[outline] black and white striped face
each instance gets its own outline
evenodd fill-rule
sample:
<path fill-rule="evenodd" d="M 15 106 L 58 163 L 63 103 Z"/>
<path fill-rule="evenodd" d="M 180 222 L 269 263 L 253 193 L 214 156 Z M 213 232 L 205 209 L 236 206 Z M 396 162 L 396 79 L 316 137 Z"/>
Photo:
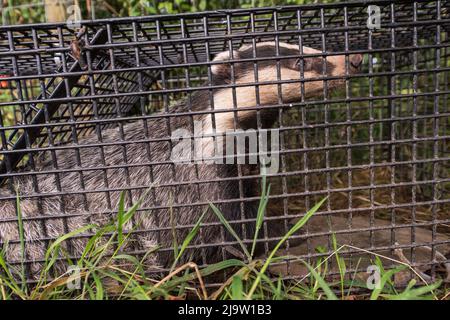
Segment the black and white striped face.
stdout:
<path fill-rule="evenodd" d="M 250 86 L 241 91 L 247 95 L 252 95 L 256 87 L 250 85 L 253 83 L 291 81 L 287 83 L 281 83 L 283 96 L 279 97 L 277 85 L 259 85 L 261 104 L 284 102 L 292 102 L 301 100 L 301 93 L 300 82 L 294 82 L 290 80 L 298 80 L 303 79 L 305 84 L 304 91 L 306 96 L 320 95 L 325 85 L 325 81 L 313 79 L 327 79 L 326 84 L 328 88 L 334 88 L 344 83 L 344 77 L 348 74 L 353 74 L 359 71 L 363 57 L 359 54 L 349 55 L 349 62 L 347 67 L 345 55 L 331 55 L 323 58 L 320 51 L 304 46 L 301 51 L 298 45 L 279 43 L 277 48 L 275 42 L 260 42 L 255 47 L 246 44 L 237 50 L 222 52 L 215 57 L 214 62 L 225 62 L 220 64 L 215 64 L 211 67 L 214 84 L 229 84 L 233 83 L 240 84 L 248 83 Z M 230 60 L 236 61 L 233 65 L 226 62 Z"/>
<path fill-rule="evenodd" d="M 279 43 L 277 48 L 275 42 L 260 42 L 255 47 L 246 44 L 237 50 L 220 52 L 214 59 L 211 65 L 212 79 L 212 85 L 221 87 L 213 92 L 213 108 L 216 112 L 209 114 L 194 115 L 194 119 L 199 125 L 199 130 L 206 136 L 224 133 L 238 129 L 254 129 L 258 128 L 257 114 L 259 113 L 262 127 L 267 128 L 271 127 L 276 120 L 280 104 L 302 102 L 302 93 L 307 97 L 319 96 L 323 94 L 325 84 L 329 90 L 340 86 L 345 83 L 346 76 L 357 72 L 362 62 L 362 55 L 350 55 L 347 64 L 345 55 L 330 55 L 325 58 L 320 51 L 307 47 L 300 49 L 298 45 Z M 206 158 L 214 154 L 214 140 L 210 137 L 201 138 L 202 150 Z M 210 108 L 210 104 L 199 102 L 196 108 Z"/>
<path fill-rule="evenodd" d="M 249 45 L 242 46 L 239 50 L 229 51 L 225 51 L 219 54 L 215 57 L 214 61 L 243 60 L 243 62 L 235 63 L 233 67 L 235 80 L 239 82 L 240 78 L 253 72 L 256 64 L 258 72 L 274 72 L 276 75 L 277 59 L 279 68 L 301 72 L 299 71 L 308 72 L 313 71 L 322 74 L 323 68 L 322 58 L 317 57 L 313 57 L 302 59 L 299 57 L 300 51 L 298 46 L 283 43 L 279 43 L 279 47 L 277 51 L 275 43 L 269 42 L 263 42 L 256 45 L 256 47 Z M 225 83 L 229 83 L 233 82 L 231 68 L 231 64 L 217 64 L 212 66 L 213 74 L 216 75 L 216 81 Z M 276 58 L 281 56 L 281 60 Z"/>
<path fill-rule="evenodd" d="M 236 110 L 258 106 L 264 106 L 277 105 L 281 103 L 292 103 L 302 101 L 302 92 L 306 98 L 323 95 L 325 85 L 329 90 L 341 86 L 345 83 L 345 77 L 358 72 L 363 60 L 360 54 L 349 55 L 347 64 L 345 55 L 329 55 L 324 57 L 320 51 L 304 46 L 301 51 L 299 46 L 280 42 L 277 49 L 275 42 L 261 42 L 255 46 L 245 45 L 237 50 L 220 52 L 214 59 L 211 68 L 213 76 L 213 85 L 230 85 L 230 87 L 219 89 L 214 94 L 214 109 L 230 110 L 230 112 L 221 112 L 216 115 L 216 119 L 219 129 L 225 130 L 230 127 Z M 238 111 L 238 120 L 247 123 L 252 123 L 256 115 L 256 111 Z"/>

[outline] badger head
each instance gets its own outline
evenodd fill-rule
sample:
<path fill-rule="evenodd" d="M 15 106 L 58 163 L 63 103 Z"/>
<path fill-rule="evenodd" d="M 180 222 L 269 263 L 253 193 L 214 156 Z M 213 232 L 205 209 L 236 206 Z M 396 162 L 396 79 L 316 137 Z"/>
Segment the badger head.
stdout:
<path fill-rule="evenodd" d="M 323 56 L 321 51 L 307 47 L 300 48 L 299 46 L 280 42 L 277 49 L 275 42 L 261 42 L 256 45 L 245 45 L 236 50 L 225 51 L 216 55 L 211 66 L 213 85 L 218 85 L 223 87 L 214 93 L 214 109 L 229 110 L 231 111 L 216 114 L 217 124 L 225 129 L 230 127 L 237 108 L 238 120 L 243 127 L 254 127 L 256 114 L 256 107 L 261 107 L 262 114 L 266 116 L 266 122 L 270 123 L 270 112 L 264 112 L 282 104 L 298 102 L 305 98 L 322 95 L 326 90 L 331 90 L 343 85 L 347 76 L 357 73 L 361 66 L 363 58 L 361 54 L 349 54 L 347 60 L 345 55 L 331 55 Z"/>

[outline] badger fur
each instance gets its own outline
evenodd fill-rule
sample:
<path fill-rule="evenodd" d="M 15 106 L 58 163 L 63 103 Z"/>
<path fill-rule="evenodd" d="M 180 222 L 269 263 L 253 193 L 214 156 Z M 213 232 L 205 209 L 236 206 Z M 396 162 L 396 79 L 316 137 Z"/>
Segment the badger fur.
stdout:
<path fill-rule="evenodd" d="M 201 122 L 204 133 L 219 133 L 228 130 L 257 128 L 257 112 L 250 107 L 298 102 L 302 99 L 301 92 L 307 97 L 322 94 L 325 82 L 321 77 L 335 77 L 326 81 L 329 90 L 345 83 L 345 75 L 356 72 L 362 60 L 361 55 L 349 55 L 347 64 L 345 55 L 302 57 L 306 54 L 321 54 L 317 50 L 279 42 L 278 50 L 273 42 L 260 42 L 256 46 L 244 45 L 239 50 L 222 52 L 214 58 L 212 68 L 212 85 L 236 84 L 235 88 L 227 87 L 213 90 L 211 100 L 209 90 L 200 90 L 191 96 L 189 105 L 192 112 L 213 110 L 218 112 L 178 116 L 174 116 L 179 113 L 190 113 L 186 100 L 170 108 L 169 112 L 173 117 L 152 118 L 123 124 L 123 132 L 117 128 L 102 130 L 101 141 L 95 133 L 84 138 L 71 148 L 56 151 L 56 158 L 37 163 L 35 182 L 32 175 L 21 175 L 13 179 L 19 194 L 25 241 L 25 259 L 32 262 L 30 268 L 33 277 L 40 271 L 49 241 L 91 223 L 102 226 L 113 218 L 109 213 L 117 209 L 121 191 L 126 190 L 130 203 L 142 198 L 141 209 L 134 216 L 127 230 L 139 230 L 131 236 L 132 244 L 126 250 L 146 252 L 157 247 L 167 248 L 173 246 L 173 225 L 179 244 L 191 228 L 180 228 L 194 225 L 212 201 L 230 222 L 243 219 L 251 221 L 256 217 L 258 201 L 241 203 L 239 199 L 258 196 L 256 182 L 244 180 L 240 195 L 239 179 L 229 179 L 238 176 L 238 166 L 234 164 L 220 164 L 207 162 L 196 164 L 172 163 L 171 156 L 173 147 L 169 133 L 182 127 L 192 132 L 192 120 Z M 0 192 L 0 244 L 4 247 L 6 259 L 12 263 L 21 261 L 22 253 L 19 237 L 18 215 L 14 191 L 4 187 Z M 217 224 L 202 229 L 195 244 L 217 244 L 234 239 Z M 224 253 L 216 246 L 208 246 L 203 249 L 196 249 L 186 258 L 201 263 L 210 263 L 222 259 Z M 70 256 L 80 257 L 87 239 L 76 237 L 65 242 L 64 247 Z M 148 265 L 166 267 L 174 260 L 170 251 L 149 255 Z M 261 108 L 260 112 L 262 128 L 270 128 L 277 119 L 277 108 Z M 243 226 L 236 224 L 235 229 L 240 236 L 251 240 L 253 236 L 254 221 Z M 213 153 L 213 140 L 204 138 L 204 152 Z M 217 218 L 210 210 L 203 219 L 204 223 L 217 222 Z M 298 80 L 304 77 L 303 90 L 301 81 L 278 84 L 269 82 L 284 80 Z M 272 57 L 257 61 L 257 80 L 255 76 L 254 58 Z M 273 237 L 278 231 L 278 227 L 269 227 Z M 288 59 L 275 59 L 282 56 L 293 56 Z M 256 80 L 260 83 L 257 90 L 255 84 Z"/>

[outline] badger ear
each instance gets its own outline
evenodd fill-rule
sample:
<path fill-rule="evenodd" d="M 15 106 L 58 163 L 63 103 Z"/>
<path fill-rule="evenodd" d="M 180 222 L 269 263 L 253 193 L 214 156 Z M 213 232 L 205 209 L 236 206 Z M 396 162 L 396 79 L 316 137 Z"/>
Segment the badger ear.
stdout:
<path fill-rule="evenodd" d="M 213 74 L 214 75 L 218 76 L 229 77 L 231 73 L 231 64 L 227 63 L 222 63 L 220 64 L 215 64 L 211 65 L 211 70 Z M 211 61 L 215 62 L 225 61 L 223 62 L 225 62 L 232 59 L 239 59 L 239 55 L 238 51 L 234 50 L 232 52 L 232 58 L 231 56 L 231 52 L 229 51 L 224 51 L 216 55 L 214 59 Z"/>

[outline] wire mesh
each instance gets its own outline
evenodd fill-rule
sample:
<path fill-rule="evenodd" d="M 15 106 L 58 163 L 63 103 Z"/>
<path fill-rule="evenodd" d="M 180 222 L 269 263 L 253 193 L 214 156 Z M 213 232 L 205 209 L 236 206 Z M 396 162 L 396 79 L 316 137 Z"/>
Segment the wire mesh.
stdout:
<path fill-rule="evenodd" d="M 292 236 L 284 248 L 287 253 L 310 262 L 334 253 L 333 236 L 341 244 L 349 244 L 342 252 L 357 256 L 361 249 L 381 254 L 403 251 L 413 265 L 424 268 L 434 278 L 443 262 L 449 262 L 449 131 L 448 126 L 450 1 L 393 1 L 385 0 L 306 5 L 88 21 L 82 23 L 83 29 L 75 31 L 62 24 L 43 24 L 0 27 L 0 132 L 2 144 L 0 177 L 3 182 L 0 203 L 15 203 L 17 191 L 22 203 L 33 208 L 24 212 L 25 229 L 33 230 L 26 240 L 28 265 L 36 264 L 43 258 L 32 255 L 58 236 L 68 232 L 83 221 L 110 219 L 117 211 L 118 193 L 125 191 L 129 202 L 135 201 L 152 185 L 149 198 L 138 210 L 137 221 L 152 214 L 151 223 L 138 223 L 130 233 L 136 235 L 137 242 L 158 242 L 162 253 L 171 254 L 171 225 L 167 225 L 167 216 L 173 212 L 177 232 L 182 235 L 195 225 L 195 220 L 211 201 L 229 215 L 233 227 L 250 243 L 255 216 L 249 208 L 259 202 L 260 172 L 247 164 L 230 165 L 233 169 L 222 174 L 205 174 L 212 169 L 201 164 L 188 165 L 193 169 L 186 175 L 162 150 L 173 150 L 173 134 L 180 124 L 194 135 L 195 119 L 210 116 L 214 133 L 218 119 L 231 112 L 234 129 L 242 128 L 244 111 L 252 115 L 252 128 L 264 131 L 267 108 L 279 136 L 279 171 L 267 175 L 272 190 L 260 241 L 267 254 L 270 243 L 283 237 L 271 234 L 270 222 L 280 222 L 286 234 L 291 221 L 299 218 L 326 196 L 326 201 L 302 232 Z M 318 49 L 320 53 L 296 55 L 330 60 L 338 55 L 346 56 L 345 84 L 337 90 L 331 84 L 334 79 L 322 68 L 324 84 L 320 94 L 308 94 L 304 69 L 294 81 L 301 84 L 301 98 L 293 102 L 283 101 L 283 62 L 288 58 L 281 54 L 282 43 Z M 213 253 L 226 260 L 236 242 L 211 213 L 200 230 L 200 240 L 190 246 L 201 264 L 209 264 Z M 243 63 L 252 64 L 257 71 L 259 63 L 273 64 L 276 81 L 252 80 L 259 101 L 242 109 L 236 96 L 244 86 L 238 81 Z M 19 238 L 6 235 L 8 227 L 17 228 L 17 214 L 11 212 L 0 217 L 0 243 L 18 247 Z M 272 41 L 276 49 L 272 56 L 243 59 L 235 54 L 245 44 L 256 53 L 257 43 Z M 222 52 L 227 52 L 230 75 L 226 82 L 215 81 L 215 71 L 225 64 L 213 58 Z M 381 28 L 368 29 L 368 4 L 380 7 Z M 355 54 L 364 54 L 363 70 L 356 74 L 348 75 L 349 57 Z M 297 268 L 288 260 L 279 264 L 285 278 L 300 277 Z M 217 93 L 231 91 L 231 109 L 215 106 Z M 277 88 L 275 102 L 264 104 L 263 84 Z M 67 248 L 76 259 L 77 241 L 92 235 L 87 232 L 68 241 Z M 137 255 L 145 254 L 147 248 L 137 245 L 127 251 Z M 129 123 L 140 123 L 141 132 L 135 136 L 129 130 Z M 357 262 L 351 262 L 348 273 L 359 268 Z M 302 242 L 302 250 L 290 243 L 298 239 Z M 92 153 L 96 154 L 95 164 L 85 158 Z M 142 157 L 132 158 L 137 147 Z"/>

